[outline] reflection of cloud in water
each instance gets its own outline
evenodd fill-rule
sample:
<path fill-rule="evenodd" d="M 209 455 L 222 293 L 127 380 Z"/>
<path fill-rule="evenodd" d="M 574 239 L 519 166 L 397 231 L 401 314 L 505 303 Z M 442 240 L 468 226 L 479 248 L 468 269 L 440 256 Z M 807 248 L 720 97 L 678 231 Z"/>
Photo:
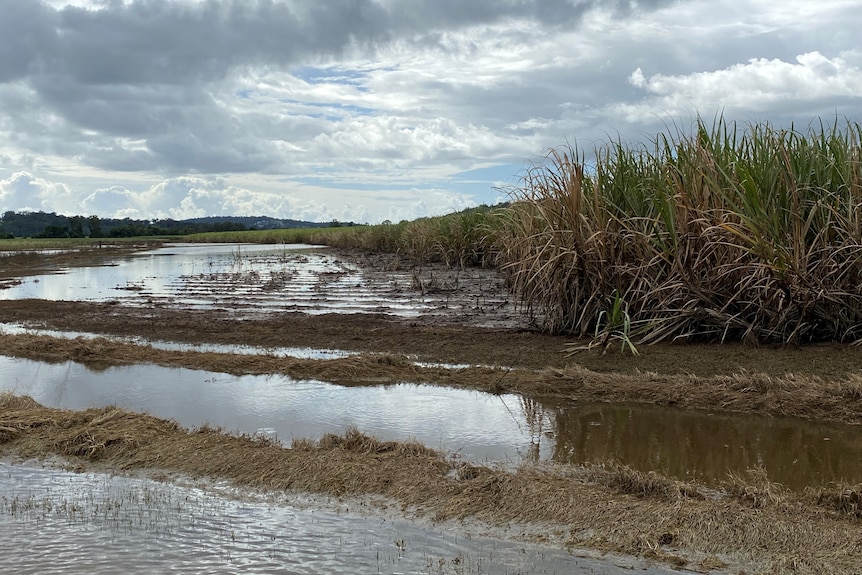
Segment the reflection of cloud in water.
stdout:
<path fill-rule="evenodd" d="M 448 524 L 427 526 L 393 518 L 345 512 L 344 506 L 321 498 L 283 497 L 259 497 L 241 491 L 236 499 L 212 489 L 180 486 L 143 479 L 0 464 L 0 520 L 6 528 L 0 542 L 0 554 L 4 559 L 5 571 L 16 573 L 60 572 L 65 573 L 168 572 L 186 573 L 293 572 L 329 574 L 395 572 L 431 572 L 429 566 L 446 565 L 458 556 L 458 572 L 507 573 L 628 573 L 633 566 L 619 567 L 607 560 L 578 557 L 565 550 L 467 534 L 462 526 Z M 666 569 L 651 566 L 646 573 L 669 573 Z"/>
<path fill-rule="evenodd" d="M 417 440 L 428 446 L 458 453 L 469 460 L 517 462 L 529 453 L 533 436 L 522 411 L 519 397 L 512 395 L 497 396 L 474 391 L 409 384 L 369 387 L 343 387 L 316 381 L 295 381 L 282 376 L 236 376 L 203 371 L 140 365 L 109 369 L 96 373 L 77 363 L 51 364 L 0 357 L 0 388 L 31 396 L 44 405 L 76 409 L 112 404 L 135 411 L 143 411 L 193 427 L 207 423 L 232 431 L 273 433 L 286 442 L 299 437 L 317 438 L 328 432 L 340 433 L 350 426 L 385 440 Z"/>
<path fill-rule="evenodd" d="M 293 245 L 180 244 L 121 257 L 110 266 L 71 268 L 60 274 L 46 274 L 27 279 L 24 283 L 0 291 L 0 299 L 34 299 L 82 301 L 115 301 L 134 306 L 164 305 L 196 308 L 229 307 L 234 309 L 303 311 L 310 313 L 374 313 L 382 311 L 398 315 L 413 316 L 448 306 L 448 294 L 420 294 L 397 287 L 410 285 L 410 275 L 407 271 L 387 273 L 386 282 L 371 282 L 360 269 L 331 255 L 309 251 L 313 246 Z"/>
<path fill-rule="evenodd" d="M 350 426 L 385 440 L 417 440 L 429 446 L 456 453 L 469 460 L 517 463 L 523 460 L 551 459 L 564 463 L 597 462 L 615 460 L 644 471 L 656 471 L 683 479 L 696 478 L 712 482 L 725 479 L 729 471 L 740 473 L 753 466 L 763 466 L 771 479 L 795 489 L 842 480 L 858 484 L 862 479 L 862 460 L 845 455 L 862 451 L 862 436 L 856 426 L 809 422 L 796 419 L 706 413 L 645 406 L 638 407 L 553 401 L 539 402 L 512 394 L 498 395 L 434 386 L 407 384 L 370 387 L 343 387 L 315 381 L 297 381 L 281 376 L 237 376 L 202 371 L 143 365 L 92 371 L 77 363 L 49 364 L 0 356 L 0 389 L 28 395 L 45 405 L 77 409 L 110 404 L 175 420 L 190 428 L 208 423 L 232 431 L 273 435 L 286 442 L 298 437 L 318 438 L 328 432 L 340 433 Z"/>

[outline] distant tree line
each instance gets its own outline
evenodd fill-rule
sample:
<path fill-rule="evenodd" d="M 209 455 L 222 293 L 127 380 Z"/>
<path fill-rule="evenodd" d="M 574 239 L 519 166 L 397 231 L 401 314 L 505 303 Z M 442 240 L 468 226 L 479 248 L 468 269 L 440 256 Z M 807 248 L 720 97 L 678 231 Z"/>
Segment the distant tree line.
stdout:
<path fill-rule="evenodd" d="M 265 216 L 254 217 L 238 216 L 219 216 L 181 220 L 166 219 L 148 220 L 101 218 L 95 215 L 89 216 L 65 216 L 54 213 L 38 212 L 22 212 L 6 211 L 0 221 L 0 238 L 23 237 L 46 238 L 106 238 L 152 236 L 186 235 L 196 233 L 226 231 L 241 231 L 249 229 L 270 229 L 320 227 L 331 226 L 331 222 L 325 223 L 273 218 Z M 356 225 L 352 223 L 338 223 L 343 226 Z"/>

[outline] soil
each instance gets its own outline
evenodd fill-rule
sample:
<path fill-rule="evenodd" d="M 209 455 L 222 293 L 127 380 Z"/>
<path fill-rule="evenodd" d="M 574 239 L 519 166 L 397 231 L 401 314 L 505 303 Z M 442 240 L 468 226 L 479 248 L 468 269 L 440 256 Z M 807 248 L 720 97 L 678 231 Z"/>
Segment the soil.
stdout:
<path fill-rule="evenodd" d="M 862 356 L 858 347 L 838 344 L 756 347 L 740 344 L 660 344 L 638 347 L 639 355 L 633 355 L 616 343 L 604 350 L 596 349 L 567 354 L 571 348 L 589 344 L 570 337 L 544 334 L 532 327 L 528 318 L 507 314 L 504 319 L 494 318 L 495 327 L 487 327 L 487 312 L 471 314 L 456 312 L 444 315 L 439 311 L 412 319 L 383 314 L 330 314 L 310 315 L 298 312 L 272 312 L 241 318 L 231 309 L 190 310 L 177 308 L 128 306 L 111 303 L 33 300 L 1 300 L 0 305 L 0 322 L 24 324 L 31 327 L 191 343 L 239 344 L 265 347 L 300 347 L 397 354 L 414 357 L 422 361 L 458 364 L 475 364 L 530 369 L 580 367 L 599 372 L 708 376 L 753 373 L 775 376 L 794 375 L 816 376 L 831 380 L 841 380 L 862 375 Z"/>
<path fill-rule="evenodd" d="M 288 449 L 258 439 L 230 437 L 211 430 L 193 433 L 150 417 L 109 408 L 79 412 L 52 410 L 27 402 L 0 398 L 0 454 L 63 455 L 82 468 L 159 469 L 224 478 L 246 486 L 354 495 L 373 494 L 391 497 L 412 513 L 433 518 L 472 517 L 495 524 L 544 521 L 573 546 L 640 555 L 700 570 L 733 568 L 776 573 L 844 573 L 858 565 L 862 534 L 859 530 L 860 487 L 791 494 L 755 475 L 716 491 L 622 468 L 525 469 L 515 472 L 464 465 L 415 444 L 384 444 L 356 435 L 305 442 Z M 489 278 L 503 281 L 493 270 L 457 275 L 457 287 L 447 293 L 451 314 L 439 311 L 410 319 L 387 314 L 308 314 L 289 312 L 238 314 L 236 309 L 199 310 L 92 302 L 0 301 L 0 321 L 40 328 L 180 342 L 339 349 L 364 353 L 336 361 L 157 350 L 147 346 L 106 339 L 63 339 L 32 335 L 0 335 L 3 354 L 52 361 L 71 359 L 97 365 L 150 362 L 238 373 L 284 373 L 355 386 L 410 380 L 496 391 L 516 391 L 533 396 L 664 404 L 682 408 L 738 411 L 862 424 L 862 355 L 856 347 L 843 345 L 756 348 L 739 345 L 660 345 L 639 347 L 640 356 L 624 352 L 619 345 L 567 355 L 567 349 L 588 343 L 538 332 L 528 318 L 515 313 L 513 302 L 494 293 L 494 306 L 472 305 L 478 291 L 488 296 Z M 452 270 L 423 265 L 414 287 L 452 286 Z M 374 272 L 400 264 L 389 258 L 341 254 Z M 21 257 L 7 279 L 46 269 L 43 260 Z M 65 262 L 54 254 L 50 266 L 93 264 L 93 258 L 112 257 L 108 250 Z M 415 360 L 436 364 L 469 364 L 473 368 L 418 364 Z"/>

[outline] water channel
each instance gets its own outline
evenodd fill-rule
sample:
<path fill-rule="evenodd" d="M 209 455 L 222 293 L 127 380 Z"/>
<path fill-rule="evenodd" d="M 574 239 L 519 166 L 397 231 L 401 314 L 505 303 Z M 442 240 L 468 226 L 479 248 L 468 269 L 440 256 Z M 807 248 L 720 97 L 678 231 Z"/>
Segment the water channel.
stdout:
<path fill-rule="evenodd" d="M 483 536 L 463 526 L 421 524 L 378 515 L 363 514 L 325 500 L 263 497 L 246 492 L 235 494 L 223 487 L 205 488 L 153 482 L 149 480 L 90 473 L 72 473 L 63 470 L 0 462 L 0 571 L 17 575 L 147 573 L 246 573 L 311 574 L 376 573 L 457 574 L 564 573 L 578 575 L 601 573 L 619 575 L 636 570 L 647 575 L 680 573 L 632 559 L 600 559 L 573 555 L 565 550 Z"/>
<path fill-rule="evenodd" d="M 513 394 L 498 395 L 436 386 L 408 384 L 368 387 L 344 387 L 317 381 L 296 381 L 283 376 L 241 376 L 151 365 L 138 365 L 95 371 L 75 362 L 51 364 L 0 356 L 0 389 L 28 396 L 47 406 L 75 409 L 111 405 L 175 420 L 187 428 L 206 424 L 237 432 L 268 435 L 288 444 L 295 438 L 317 438 L 326 433 L 340 433 L 350 426 L 385 440 L 414 440 L 476 462 L 500 462 L 514 466 L 526 460 L 551 460 L 563 463 L 618 461 L 644 471 L 656 470 L 681 479 L 694 478 L 714 485 L 727 478 L 728 472 L 743 473 L 747 468 L 764 467 L 771 479 L 795 489 L 837 481 L 862 482 L 862 459 L 848 455 L 862 451 L 862 433 L 858 426 L 809 422 L 791 418 L 770 418 L 679 410 L 658 407 L 535 401 Z"/>

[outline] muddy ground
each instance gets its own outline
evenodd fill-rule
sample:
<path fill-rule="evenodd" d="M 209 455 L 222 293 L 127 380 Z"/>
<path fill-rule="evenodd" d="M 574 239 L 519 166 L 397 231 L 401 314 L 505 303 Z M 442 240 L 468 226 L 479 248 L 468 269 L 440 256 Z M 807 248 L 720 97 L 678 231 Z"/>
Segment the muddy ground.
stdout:
<path fill-rule="evenodd" d="M 383 295 L 394 293 L 432 296 L 445 303 L 414 318 L 387 313 L 359 314 L 323 313 L 310 315 L 302 312 L 245 309 L 240 305 L 193 311 L 163 300 L 148 306 L 145 294 L 133 306 L 121 301 L 91 302 L 31 300 L 0 300 L 0 323 L 14 322 L 33 327 L 193 343 L 243 344 L 264 347 L 308 347 L 397 354 L 415 357 L 425 361 L 535 369 L 580 366 L 593 371 L 605 372 L 708 376 L 747 373 L 812 376 L 835 380 L 862 375 L 862 355 L 858 346 L 832 344 L 758 347 L 740 344 L 663 344 L 638 347 L 639 355 L 634 356 L 613 340 L 607 349 L 594 349 L 570 355 L 570 350 L 590 342 L 541 333 L 506 290 L 504 280 L 496 270 L 450 270 L 441 265 L 413 266 L 397 257 L 339 253 L 340 258 L 365 270 L 363 289 L 379 290 Z M 8 281 L 68 266 L 105 264 L 135 248 L 105 248 L 42 257 L 26 253 L 0 259 L 0 277 Z M 393 274 L 400 274 L 399 286 L 392 288 Z"/>
<path fill-rule="evenodd" d="M 57 362 L 72 359 L 97 366 L 147 362 L 237 373 L 283 373 L 357 386 L 410 380 L 495 391 L 516 391 L 532 396 L 662 404 L 688 408 L 799 416 L 817 420 L 862 424 L 862 355 L 858 347 L 833 345 L 757 348 L 738 345 L 661 345 L 641 347 L 637 357 L 616 347 L 566 355 L 571 339 L 539 333 L 498 290 L 505 284 L 491 269 L 469 274 L 424 265 L 417 273 L 414 290 L 446 289 L 447 309 L 413 318 L 379 314 L 238 313 L 237 309 L 191 310 L 169 305 L 152 306 L 107 302 L 0 301 L 0 321 L 40 328 L 182 342 L 338 349 L 369 353 L 334 361 L 156 350 L 147 346 L 112 340 L 64 340 L 42 335 L 0 335 L 0 353 Z M 287 448 L 247 438 L 234 438 L 214 432 L 190 433 L 167 422 L 111 409 L 65 412 L 7 398 L 0 405 L 0 454 L 67 456 L 76 466 L 115 469 L 158 469 L 223 478 L 254 487 L 304 490 L 342 495 L 380 494 L 399 502 L 408 513 L 440 518 L 471 516 L 493 524 L 547 522 L 554 542 L 644 556 L 702 571 L 793 573 L 850 573 L 860 564 L 862 488 L 850 486 L 792 495 L 756 474 L 715 491 L 621 468 L 524 469 L 515 473 L 461 464 L 413 444 L 380 444 L 363 437 L 326 438 Z M 374 274 L 402 264 L 392 259 L 341 254 Z M 39 258 L 20 258 L 0 275 L 13 279 L 46 267 Z M 103 251 L 63 262 L 62 256 L 52 256 L 51 266 L 73 265 L 111 256 Z M 415 361 L 474 365 L 470 369 L 416 365 Z"/>
<path fill-rule="evenodd" d="M 403 354 L 432 361 L 532 368 L 580 366 L 596 371 L 628 373 L 651 372 L 666 374 L 729 375 L 746 371 L 752 373 L 814 375 L 834 379 L 862 374 L 862 349 L 856 346 L 834 344 L 758 347 L 735 344 L 699 344 L 638 346 L 640 355 L 634 356 L 614 344 L 604 353 L 598 349 L 567 355 L 568 346 L 574 343 L 573 338 L 543 334 L 529 327 L 526 321 L 522 327 L 483 328 L 458 321 L 458 316 L 408 319 L 376 314 L 333 314 L 311 315 L 295 312 L 275 313 L 262 317 L 238 320 L 233 312 L 225 310 L 196 311 L 179 309 L 124 307 L 108 303 L 64 302 L 37 300 L 0 301 L 0 322 L 19 322 L 34 327 L 193 343 L 245 344 L 266 347 L 306 347 Z"/>

